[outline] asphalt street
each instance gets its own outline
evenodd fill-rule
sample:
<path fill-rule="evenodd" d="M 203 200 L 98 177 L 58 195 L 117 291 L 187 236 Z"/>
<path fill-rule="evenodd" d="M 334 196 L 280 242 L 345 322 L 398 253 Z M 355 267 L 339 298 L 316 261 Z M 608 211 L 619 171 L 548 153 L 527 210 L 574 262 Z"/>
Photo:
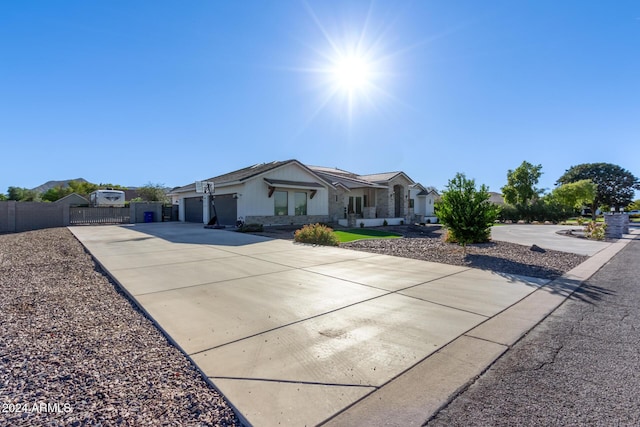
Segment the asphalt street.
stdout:
<path fill-rule="evenodd" d="M 428 426 L 576 426 L 592 425 L 613 426 L 639 426 L 640 421 L 640 242 L 636 238 L 594 275 L 568 300 L 515 345 L 473 384 L 428 422 Z"/>

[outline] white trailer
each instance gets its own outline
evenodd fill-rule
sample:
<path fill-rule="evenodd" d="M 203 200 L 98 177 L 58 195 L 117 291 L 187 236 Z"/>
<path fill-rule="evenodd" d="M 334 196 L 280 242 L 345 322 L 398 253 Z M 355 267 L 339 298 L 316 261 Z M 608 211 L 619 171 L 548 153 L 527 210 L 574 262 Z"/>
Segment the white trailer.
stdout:
<path fill-rule="evenodd" d="M 98 190 L 91 193 L 89 197 L 90 205 L 94 207 L 125 207 L 125 192 L 118 190 Z"/>

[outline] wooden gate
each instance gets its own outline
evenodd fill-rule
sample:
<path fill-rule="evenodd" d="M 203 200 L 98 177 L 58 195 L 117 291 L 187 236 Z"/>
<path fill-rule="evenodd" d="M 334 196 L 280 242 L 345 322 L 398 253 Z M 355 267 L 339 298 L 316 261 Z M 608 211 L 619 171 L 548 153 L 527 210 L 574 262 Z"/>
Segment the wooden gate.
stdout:
<path fill-rule="evenodd" d="M 90 224 L 119 224 L 130 223 L 130 211 L 129 207 L 70 207 L 69 216 L 69 221 L 71 225 Z"/>

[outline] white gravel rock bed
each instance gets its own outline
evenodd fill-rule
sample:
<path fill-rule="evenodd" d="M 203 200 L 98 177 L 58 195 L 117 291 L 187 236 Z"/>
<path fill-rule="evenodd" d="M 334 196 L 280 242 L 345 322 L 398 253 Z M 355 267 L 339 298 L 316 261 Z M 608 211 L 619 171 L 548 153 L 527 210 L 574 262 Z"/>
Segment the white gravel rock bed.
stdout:
<path fill-rule="evenodd" d="M 67 229 L 61 228 L 13 234 L 0 235 L 0 421 L 0 425 L 25 426 L 39 425 L 68 426 L 93 425 L 170 425 L 235 426 L 240 424 L 227 402 L 207 384 L 187 358 L 167 340 L 148 318 L 138 310 L 96 266 L 93 260 Z"/>
<path fill-rule="evenodd" d="M 509 274 L 550 279 L 555 279 L 585 261 L 589 257 L 570 253 L 548 250 L 534 250 L 530 247 L 511 243 L 496 241 L 488 243 L 467 245 L 466 249 L 459 245 L 444 242 L 441 235 L 443 231 L 438 227 L 430 227 L 418 228 L 406 227 L 399 231 L 397 227 L 389 230 L 402 232 L 406 238 L 396 239 L 369 239 L 340 244 L 340 247 L 376 253 L 410 258 L 448 264 L 478 268 Z"/>

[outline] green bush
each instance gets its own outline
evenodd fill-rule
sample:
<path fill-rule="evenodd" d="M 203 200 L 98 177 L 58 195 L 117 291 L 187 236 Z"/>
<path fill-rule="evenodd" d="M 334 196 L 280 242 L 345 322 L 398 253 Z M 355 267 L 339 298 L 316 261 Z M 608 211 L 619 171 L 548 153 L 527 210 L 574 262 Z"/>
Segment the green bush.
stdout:
<path fill-rule="evenodd" d="M 388 223 L 386 219 L 384 219 L 383 224 L 383 226 L 388 226 Z"/>
<path fill-rule="evenodd" d="M 263 230 L 263 225 L 261 224 L 255 223 L 252 223 L 248 224 L 243 224 L 239 227 L 237 231 L 242 232 L 262 232 Z"/>
<path fill-rule="evenodd" d="M 296 231 L 294 235 L 294 241 L 301 243 L 305 243 L 329 246 L 338 246 L 339 242 L 337 236 L 333 233 L 333 229 L 321 224 L 309 224 Z"/>
<path fill-rule="evenodd" d="M 447 229 L 448 240 L 462 244 L 487 242 L 490 238 L 491 228 L 498 216 L 500 208 L 489 201 L 488 188 L 483 184 L 477 191 L 474 179 L 467 179 L 464 174 L 458 173 L 448 184 L 446 189 L 442 194 L 441 201 L 436 204 L 436 215 L 440 221 Z"/>
<path fill-rule="evenodd" d="M 594 240 L 605 240 L 606 224 L 602 223 L 598 223 L 595 221 L 590 221 L 585 227 L 584 231 L 587 238 Z"/>
<path fill-rule="evenodd" d="M 499 217 L 500 221 L 505 221 L 509 220 L 513 222 L 520 220 L 524 220 L 528 222 L 538 221 L 539 222 L 550 221 L 556 223 L 565 220 L 574 214 L 573 209 L 564 206 L 551 199 L 543 198 L 534 201 L 526 205 L 521 204 L 515 205 L 504 205 L 501 210 Z"/>

